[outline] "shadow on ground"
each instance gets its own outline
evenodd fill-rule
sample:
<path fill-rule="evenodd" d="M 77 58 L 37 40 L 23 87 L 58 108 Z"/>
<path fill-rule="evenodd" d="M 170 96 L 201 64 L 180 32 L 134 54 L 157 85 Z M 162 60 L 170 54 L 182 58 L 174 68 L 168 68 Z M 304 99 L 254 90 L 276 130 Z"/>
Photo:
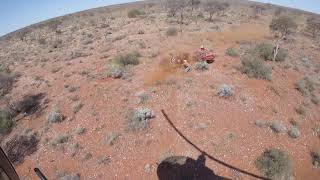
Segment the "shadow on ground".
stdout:
<path fill-rule="evenodd" d="M 228 178 L 221 177 L 216 175 L 215 174 L 212 170 L 205 166 L 206 156 L 203 154 L 199 156 L 197 160 L 195 160 L 191 158 L 183 156 L 172 156 L 167 158 L 161 162 L 158 166 L 157 173 L 159 180 L 196 180 L 194 179 L 201 180 L 228 180 Z"/>
<path fill-rule="evenodd" d="M 172 128 L 176 131 L 178 135 L 182 138 L 190 145 L 202 154 L 195 160 L 188 158 L 186 160 L 187 162 L 182 165 L 177 162 L 177 158 L 170 157 L 161 162 L 157 169 L 159 180 L 166 179 L 182 179 L 186 180 L 201 179 L 201 180 L 206 179 L 227 179 L 220 177 L 214 175 L 213 171 L 206 167 L 205 166 L 205 161 L 206 157 L 215 162 L 221 165 L 238 172 L 245 175 L 250 176 L 257 179 L 269 180 L 269 179 L 241 169 L 234 166 L 216 158 L 206 152 L 200 148 L 195 144 L 188 139 L 173 123 L 163 109 L 161 111 L 163 115 Z M 207 178 L 206 175 L 209 171 L 212 172 L 212 176 Z M 196 177 L 196 175 L 202 175 L 203 177 Z M 172 174 L 176 173 L 176 175 Z"/>

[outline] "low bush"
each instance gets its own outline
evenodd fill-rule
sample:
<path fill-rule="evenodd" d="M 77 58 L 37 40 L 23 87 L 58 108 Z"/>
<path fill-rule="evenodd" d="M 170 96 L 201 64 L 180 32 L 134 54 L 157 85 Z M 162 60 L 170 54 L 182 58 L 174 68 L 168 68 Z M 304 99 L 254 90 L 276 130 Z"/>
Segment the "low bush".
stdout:
<path fill-rule="evenodd" d="M 300 137 L 301 135 L 301 134 L 298 128 L 296 127 L 291 127 L 288 132 L 288 134 L 290 137 L 295 139 L 296 138 Z"/>
<path fill-rule="evenodd" d="M 30 155 L 36 151 L 37 151 L 39 141 L 37 133 L 31 132 L 26 132 L 22 135 L 17 135 L 15 136 L 6 143 L 5 150 L 10 161 L 15 164 L 19 164 L 19 163 L 23 162 L 23 161 L 25 157 L 26 156 Z"/>
<path fill-rule="evenodd" d="M 265 151 L 262 155 L 258 157 L 255 163 L 256 167 L 267 177 L 271 179 L 285 179 L 289 177 L 291 172 L 291 164 L 289 156 L 279 149 L 270 149 Z"/>
<path fill-rule="evenodd" d="M 20 113 L 32 114 L 36 112 L 40 107 L 40 103 L 43 98 L 44 98 L 45 94 L 41 93 L 40 94 L 32 95 L 28 95 L 24 96 L 22 100 L 15 103 L 13 110 L 14 108 L 14 110 L 17 114 Z"/>
<path fill-rule="evenodd" d="M 239 53 L 233 48 L 228 48 L 226 51 L 226 55 L 233 57 L 239 57 Z"/>
<path fill-rule="evenodd" d="M 258 79 L 262 79 L 271 80 L 272 70 L 269 66 L 265 64 L 265 62 L 258 57 L 257 57 L 250 55 L 245 55 L 241 60 L 242 67 L 241 65 L 240 70 L 240 71 L 245 74 L 247 74 L 248 77 L 253 77 Z"/>
<path fill-rule="evenodd" d="M 277 121 L 274 122 L 273 121 L 270 125 L 270 128 L 276 133 L 283 133 L 287 131 L 287 129 L 281 122 Z"/>
<path fill-rule="evenodd" d="M 262 128 L 269 127 L 269 123 L 268 122 L 264 120 L 259 119 L 255 121 L 255 125 Z"/>
<path fill-rule="evenodd" d="M 256 53 L 265 60 L 272 60 L 273 58 L 273 52 L 274 46 L 270 44 L 266 44 L 264 43 L 259 45 L 254 49 L 255 53 Z M 287 56 L 287 51 L 281 48 L 280 48 L 276 58 L 275 61 L 284 61 Z"/>
<path fill-rule="evenodd" d="M 128 126 L 129 130 L 135 131 L 142 130 L 146 129 L 149 124 L 150 120 L 155 117 L 154 112 L 147 108 L 139 108 L 132 112 L 130 113 L 128 119 L 129 117 L 129 122 Z"/>
<path fill-rule="evenodd" d="M 127 54 L 123 54 L 116 56 L 114 62 L 115 60 L 115 63 L 122 66 L 133 65 L 137 65 L 139 64 L 139 60 L 140 54 L 137 52 L 135 51 Z"/>
<path fill-rule="evenodd" d="M 118 79 L 122 77 L 124 73 L 124 69 L 122 67 L 115 65 L 111 65 L 107 71 L 107 76 L 110 77 L 115 78 L 113 79 Z"/>
<path fill-rule="evenodd" d="M 166 35 L 169 36 L 176 36 L 178 34 L 178 30 L 174 27 L 169 27 L 166 32 Z"/>
<path fill-rule="evenodd" d="M 0 110 L 0 132 L 1 134 L 5 134 L 10 132 L 13 126 L 13 122 L 11 116 L 9 112 L 5 110 Z"/>
<path fill-rule="evenodd" d="M 145 14 L 146 13 L 137 9 L 130 9 L 132 10 L 128 11 L 127 16 L 130 18 L 135 18 L 141 15 Z"/>
<path fill-rule="evenodd" d="M 304 77 L 304 78 L 299 80 L 296 84 L 296 88 L 300 93 L 301 91 L 302 95 L 306 96 L 310 95 L 315 91 L 316 87 L 316 82 L 312 79 L 309 77 Z"/>
<path fill-rule="evenodd" d="M 195 69 L 198 71 L 205 71 L 209 69 L 209 64 L 208 63 L 204 61 L 199 61 L 201 62 L 197 62 L 195 65 Z"/>
<path fill-rule="evenodd" d="M 63 115 L 58 111 L 54 111 L 50 113 L 47 119 L 48 122 L 51 123 L 55 123 L 62 122 L 64 119 Z"/>
<path fill-rule="evenodd" d="M 56 147 L 69 141 L 70 140 L 70 136 L 67 134 L 63 134 L 59 135 L 56 137 L 50 140 L 49 144 L 53 147 L 55 148 Z"/>
<path fill-rule="evenodd" d="M 5 95 L 10 92 L 10 91 L 12 88 L 15 78 L 15 76 L 11 74 L 11 73 L 10 69 L 6 67 L 0 66 L 0 97 Z"/>
<path fill-rule="evenodd" d="M 222 84 L 219 89 L 218 94 L 220 97 L 229 97 L 234 95 L 234 90 L 233 86 L 225 84 Z"/>

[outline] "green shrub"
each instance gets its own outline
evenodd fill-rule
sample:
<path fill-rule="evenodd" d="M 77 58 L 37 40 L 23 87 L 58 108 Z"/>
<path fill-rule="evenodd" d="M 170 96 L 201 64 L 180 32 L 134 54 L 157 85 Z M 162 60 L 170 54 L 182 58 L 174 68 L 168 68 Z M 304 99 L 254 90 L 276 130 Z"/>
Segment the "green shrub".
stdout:
<path fill-rule="evenodd" d="M 255 125 L 262 128 L 269 127 L 269 123 L 267 121 L 260 119 L 259 119 L 255 121 Z"/>
<path fill-rule="evenodd" d="M 199 61 L 201 62 L 197 62 L 195 65 L 195 69 L 198 71 L 205 71 L 209 69 L 209 64 L 208 63 L 204 61 Z"/>
<path fill-rule="evenodd" d="M 5 95 L 10 92 L 10 91 L 12 88 L 14 81 L 15 78 L 13 74 L 12 76 L 11 73 L 9 69 L 2 69 L 2 67 L 0 67 L 0 97 Z"/>
<path fill-rule="evenodd" d="M 137 9 L 130 9 L 132 10 L 128 11 L 128 14 L 127 14 L 129 18 L 135 18 L 141 15 L 145 14 L 146 13 Z"/>
<path fill-rule="evenodd" d="M 176 36 L 178 31 L 177 30 L 175 27 L 169 27 L 166 32 L 166 35 L 169 36 Z"/>
<path fill-rule="evenodd" d="M 316 85 L 315 81 L 309 77 L 304 77 L 303 79 L 299 80 L 296 84 L 296 89 L 302 93 L 302 95 L 306 96 L 312 94 L 314 90 L 315 92 Z"/>
<path fill-rule="evenodd" d="M 226 51 L 226 55 L 233 57 L 239 57 L 239 55 L 237 51 L 233 48 L 228 48 Z"/>
<path fill-rule="evenodd" d="M 275 121 L 270 124 L 270 128 L 276 133 L 282 133 L 287 131 L 287 129 L 282 123 L 278 121 Z"/>
<path fill-rule="evenodd" d="M 240 67 L 240 71 L 245 74 L 247 74 L 248 77 L 253 77 L 259 79 L 264 79 L 271 80 L 272 70 L 269 66 L 265 64 L 265 62 L 258 57 L 257 57 L 250 55 L 245 55 L 241 60 L 242 66 Z"/>
<path fill-rule="evenodd" d="M 115 57 L 115 63 L 122 66 L 133 65 L 137 65 L 139 64 L 139 60 L 140 54 L 137 52 L 132 52 L 127 54 L 121 55 L 119 55 Z"/>
<path fill-rule="evenodd" d="M 255 163 L 257 168 L 267 177 L 273 179 L 281 179 L 290 175 L 291 167 L 289 156 L 287 155 L 282 151 L 278 149 L 270 149 L 265 151 L 262 155 L 258 157 Z"/>
<path fill-rule="evenodd" d="M 259 45 L 258 44 L 254 50 L 257 54 L 265 60 L 272 60 L 273 58 L 273 50 L 274 46 L 270 44 L 266 44 L 264 43 Z M 280 48 L 276 58 L 275 60 L 278 61 L 284 61 L 287 56 L 287 51 L 281 48 Z"/>
<path fill-rule="evenodd" d="M 301 134 L 298 128 L 296 127 L 291 127 L 289 131 L 288 130 L 288 134 L 291 138 L 295 138 L 293 139 L 300 137 L 301 135 Z"/>
<path fill-rule="evenodd" d="M 10 116 L 10 113 L 9 112 L 4 110 L 0 110 L 0 133 L 6 133 L 10 132 L 13 126 L 13 122 Z"/>

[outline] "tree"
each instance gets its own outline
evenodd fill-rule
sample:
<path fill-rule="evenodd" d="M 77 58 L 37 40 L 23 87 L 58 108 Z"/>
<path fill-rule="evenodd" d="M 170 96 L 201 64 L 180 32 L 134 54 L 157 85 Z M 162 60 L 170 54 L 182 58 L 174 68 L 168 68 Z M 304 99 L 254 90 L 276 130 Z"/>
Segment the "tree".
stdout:
<path fill-rule="evenodd" d="M 314 37 L 314 40 L 319 33 L 320 31 L 320 18 L 318 17 L 309 17 L 307 20 L 307 30 L 311 32 L 312 36 L 313 39 Z"/>
<path fill-rule="evenodd" d="M 286 39 L 286 37 L 296 29 L 298 25 L 296 23 L 293 19 L 292 17 L 283 15 L 278 18 L 273 18 L 269 26 L 270 30 L 276 34 L 278 38 L 276 42 L 276 45 L 273 52 L 273 60 L 274 62 L 279 51 L 281 41 Z"/>
<path fill-rule="evenodd" d="M 168 16 L 171 17 L 175 17 L 177 14 L 178 12 L 180 15 L 180 23 L 183 23 L 184 17 L 184 13 L 185 9 L 187 6 L 187 2 L 184 0 L 167 0 L 166 5 L 168 9 Z"/>
<path fill-rule="evenodd" d="M 265 7 L 264 6 L 259 4 L 254 4 L 256 5 L 252 5 L 251 8 L 253 8 L 253 13 L 255 18 L 259 17 L 261 15 L 265 9 Z"/>
<path fill-rule="evenodd" d="M 190 5 L 191 7 L 191 17 L 192 15 L 192 14 L 195 8 L 197 8 L 200 4 L 201 3 L 200 0 L 188 0 L 189 7 Z"/>
<path fill-rule="evenodd" d="M 226 9 L 229 7 L 229 4 L 225 2 L 211 1 L 207 1 L 204 6 L 204 10 L 209 13 L 209 21 L 212 21 L 212 18 L 215 13 L 219 14 L 220 16 L 220 13 L 224 14 Z"/>

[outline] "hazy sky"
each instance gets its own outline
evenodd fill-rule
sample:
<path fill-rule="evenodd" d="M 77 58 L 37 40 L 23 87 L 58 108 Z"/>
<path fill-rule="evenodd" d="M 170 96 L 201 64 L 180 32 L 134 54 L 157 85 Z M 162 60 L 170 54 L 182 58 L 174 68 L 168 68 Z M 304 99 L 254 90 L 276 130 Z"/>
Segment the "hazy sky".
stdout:
<path fill-rule="evenodd" d="M 39 22 L 44 20 L 62 15 L 79 11 L 96 7 L 104 6 L 112 4 L 117 4 L 127 2 L 138 1 L 136 0 L 0 0 L 0 36 L 23 27 Z M 310 11 L 320 14 L 320 0 L 257 0 L 257 1 L 273 3 L 285 6 L 293 7 Z"/>

